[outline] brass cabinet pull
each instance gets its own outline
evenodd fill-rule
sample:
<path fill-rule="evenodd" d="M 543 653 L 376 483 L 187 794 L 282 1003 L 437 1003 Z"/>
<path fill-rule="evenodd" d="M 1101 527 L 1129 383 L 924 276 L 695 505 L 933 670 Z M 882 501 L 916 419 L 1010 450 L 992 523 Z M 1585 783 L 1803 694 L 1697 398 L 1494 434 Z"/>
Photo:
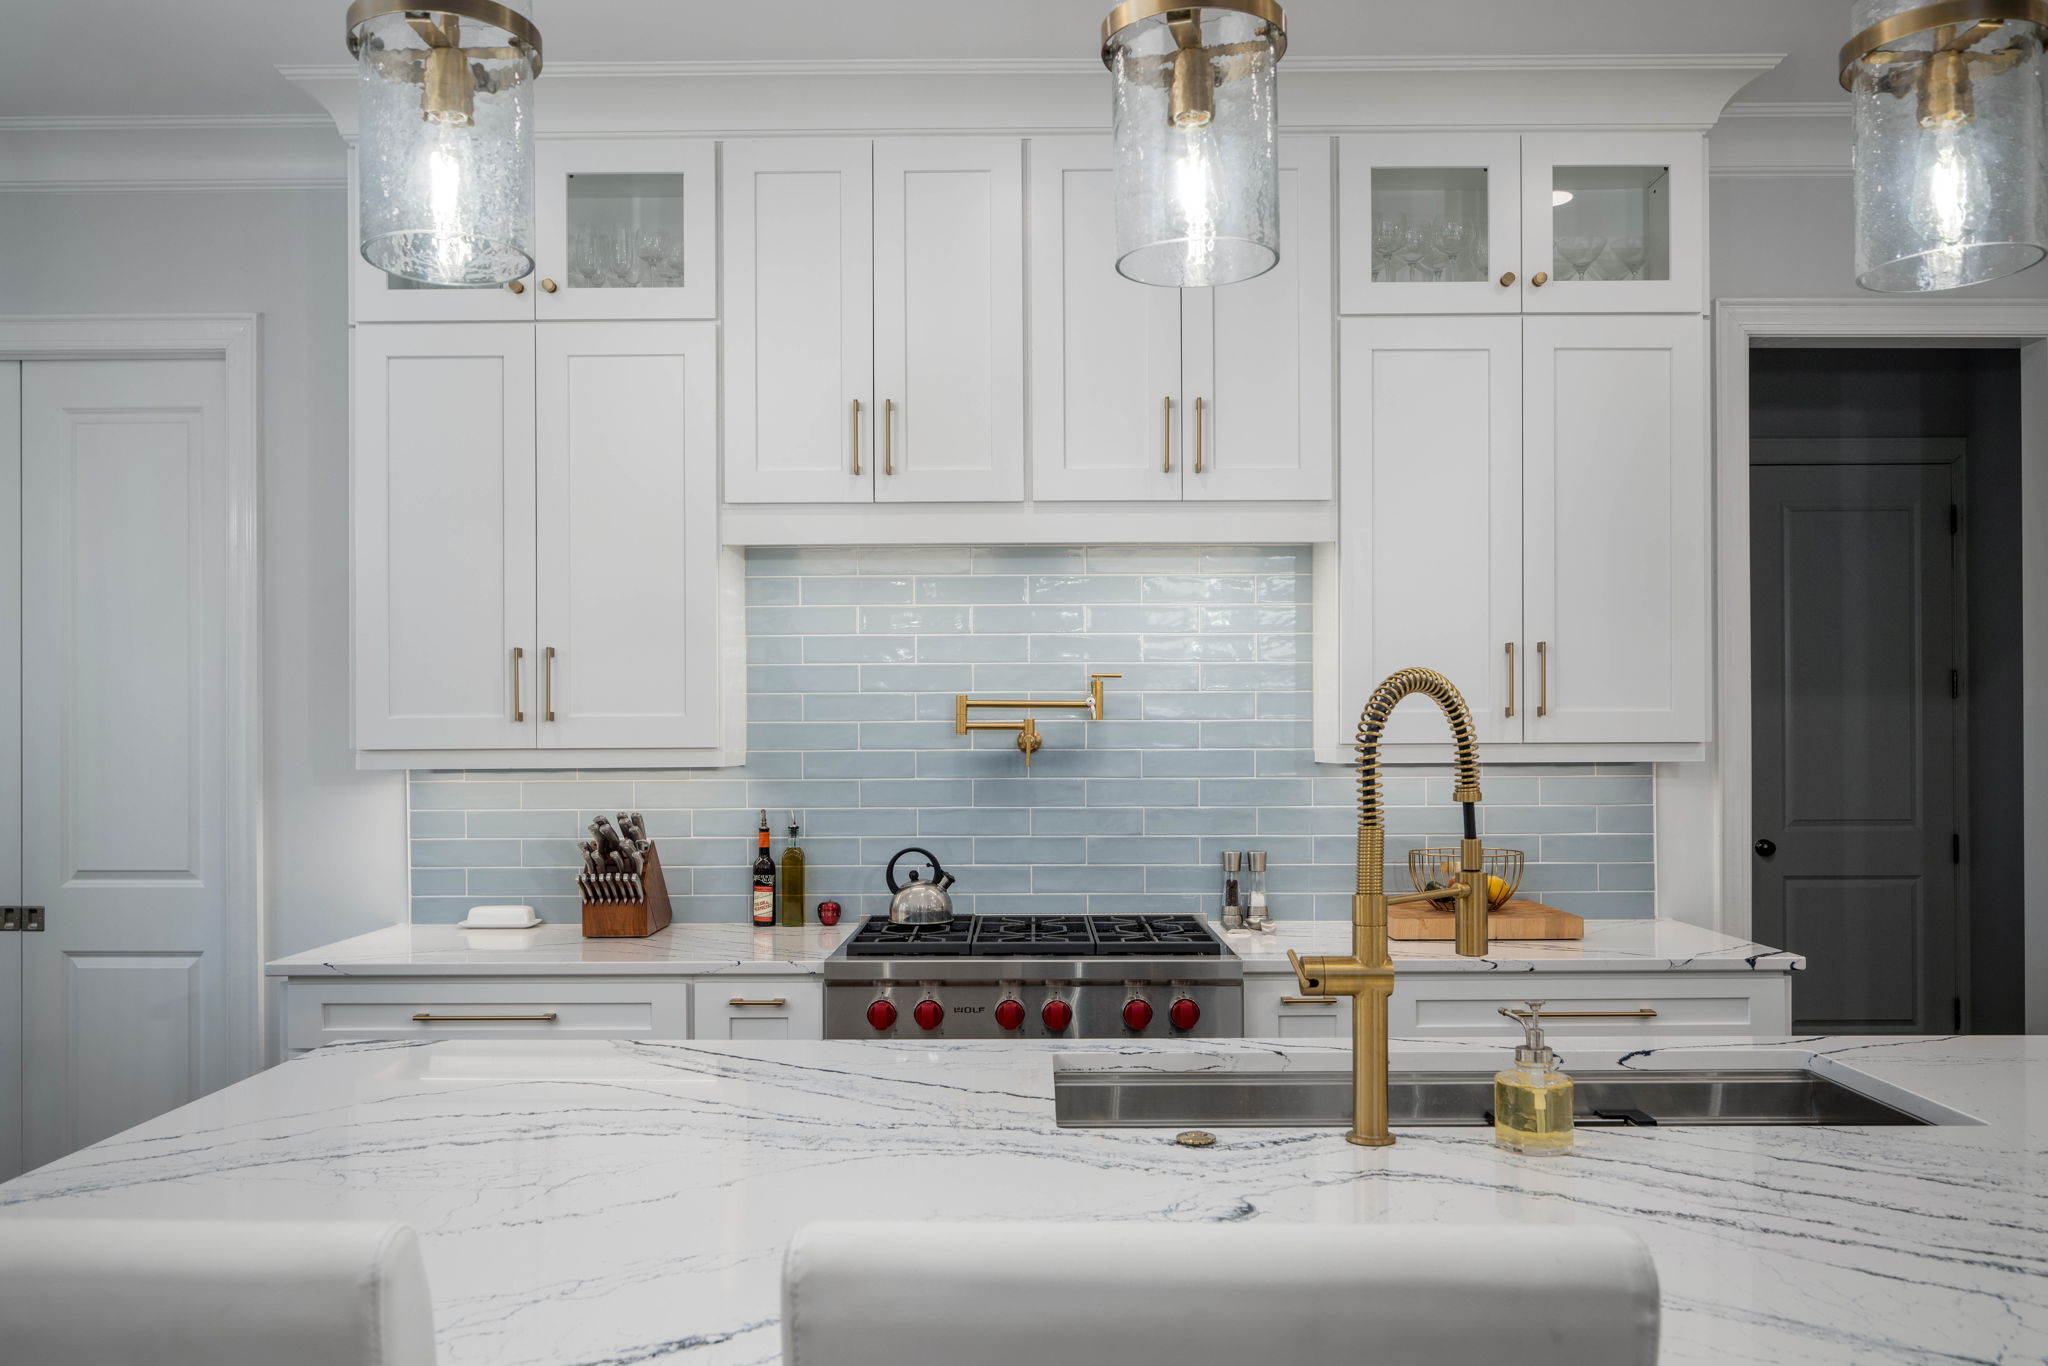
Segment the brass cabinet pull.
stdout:
<path fill-rule="evenodd" d="M 1203 420 L 1205 400 L 1199 396 L 1195 401 L 1194 423 L 1195 429 L 1195 451 L 1194 472 L 1199 475 L 1204 472 Z"/>
<path fill-rule="evenodd" d="M 1172 440 L 1171 422 L 1173 401 L 1170 394 L 1163 399 L 1162 435 L 1162 473 L 1170 473 L 1172 468 L 1171 462 Z"/>
<path fill-rule="evenodd" d="M 1499 284 L 1503 287 L 1508 287 L 1513 285 L 1517 278 L 1514 272 L 1510 271 L 1502 274 L 1499 278 Z"/>
<path fill-rule="evenodd" d="M 857 476 L 861 473 L 860 452 L 860 422 L 861 402 L 857 398 L 852 400 L 852 474 Z"/>
<path fill-rule="evenodd" d="M 1333 1004 L 1340 998 L 1331 996 L 1309 997 L 1298 997 L 1290 996 L 1281 998 L 1281 1005 L 1306 1005 Z"/>
<path fill-rule="evenodd" d="M 760 999 L 730 998 L 728 1004 L 733 1007 L 781 1007 L 787 1004 L 786 998 L 766 998 Z"/>
<path fill-rule="evenodd" d="M 508 290 L 516 295 L 523 294 L 525 290 L 523 282 L 515 279 L 507 282 L 506 287 Z"/>
<path fill-rule="evenodd" d="M 521 679 L 523 655 L 523 647 L 513 646 L 512 651 L 512 668 L 513 714 L 512 718 L 514 722 L 524 722 L 523 707 L 521 697 Z"/>
<path fill-rule="evenodd" d="M 1607 1011 L 1535 1011 L 1540 1019 L 1638 1019 L 1657 1018 L 1658 1010 L 1644 1008 L 1635 1010 Z M 1529 1013 L 1525 1011 L 1518 1012 L 1502 1007 L 1499 1013 L 1514 1018 Z"/>
<path fill-rule="evenodd" d="M 556 649 L 551 646 L 544 649 L 544 721 L 551 722 L 557 721 L 552 699 L 554 662 L 556 655 Z"/>
<path fill-rule="evenodd" d="M 1507 663 L 1507 699 L 1503 714 L 1506 719 L 1515 717 L 1515 700 L 1517 691 L 1516 674 L 1516 650 L 1515 643 L 1511 641 L 1506 643 L 1505 648 Z"/>
<path fill-rule="evenodd" d="M 893 417 L 894 401 L 885 399 L 885 465 L 884 470 L 885 476 L 893 476 Z"/>
<path fill-rule="evenodd" d="M 444 1022 L 555 1022 L 559 1015 L 554 1012 L 532 1014 L 443 1014 L 421 1013 L 415 1014 L 410 1018 L 415 1022 L 437 1023 Z"/>
<path fill-rule="evenodd" d="M 1537 709 L 1537 717 L 1547 716 L 1547 642 L 1539 641 L 1536 647 L 1539 664 L 1539 699 Z"/>
<path fill-rule="evenodd" d="M 541 288 L 546 292 L 551 294 L 557 292 L 557 286 L 555 281 L 550 278 L 543 278 L 541 281 Z"/>
<path fill-rule="evenodd" d="M 1533 287 L 1539 288 L 1548 282 L 1550 278 L 1546 272 L 1539 271 L 1532 276 L 1530 282 Z"/>

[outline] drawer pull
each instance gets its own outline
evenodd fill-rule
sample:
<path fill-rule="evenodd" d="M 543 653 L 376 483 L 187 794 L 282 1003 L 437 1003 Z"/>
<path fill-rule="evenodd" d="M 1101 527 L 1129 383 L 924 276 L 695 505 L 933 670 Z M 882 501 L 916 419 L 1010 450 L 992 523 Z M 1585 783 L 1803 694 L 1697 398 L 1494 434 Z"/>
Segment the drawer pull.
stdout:
<path fill-rule="evenodd" d="M 1308 1005 L 1331 1004 L 1336 1003 L 1339 998 L 1331 996 L 1305 997 L 1290 996 L 1281 998 L 1281 1005 Z"/>
<path fill-rule="evenodd" d="M 411 1017 L 414 1022 L 554 1022 L 559 1015 L 554 1012 L 535 1014 L 441 1014 L 423 1013 L 415 1014 Z"/>
<path fill-rule="evenodd" d="M 1542 1019 L 1618 1019 L 1654 1018 L 1658 1016 L 1658 1010 L 1647 1008 L 1634 1010 L 1618 1011 L 1546 1011 L 1534 1012 Z M 1503 1007 L 1498 1012 L 1511 1019 L 1531 1013 L 1527 1011 L 1516 1011 Z"/>
<path fill-rule="evenodd" d="M 728 1004 L 734 1007 L 781 1007 L 787 1004 L 786 998 L 770 998 L 760 999 L 730 998 Z"/>

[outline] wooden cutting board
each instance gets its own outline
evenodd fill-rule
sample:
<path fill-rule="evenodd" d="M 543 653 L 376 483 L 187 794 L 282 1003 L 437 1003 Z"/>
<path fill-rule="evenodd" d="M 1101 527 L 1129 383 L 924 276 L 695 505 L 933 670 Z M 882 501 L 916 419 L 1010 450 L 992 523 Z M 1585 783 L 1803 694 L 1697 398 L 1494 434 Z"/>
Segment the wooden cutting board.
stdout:
<path fill-rule="evenodd" d="M 1537 902 L 1516 899 L 1489 913 L 1487 927 L 1489 941 L 1514 940 L 1577 939 L 1584 937 L 1584 918 Z M 1454 940 L 1455 936 L 1455 913 L 1436 909 L 1425 902 L 1402 904 L 1389 908 L 1389 938 L 1395 940 Z"/>

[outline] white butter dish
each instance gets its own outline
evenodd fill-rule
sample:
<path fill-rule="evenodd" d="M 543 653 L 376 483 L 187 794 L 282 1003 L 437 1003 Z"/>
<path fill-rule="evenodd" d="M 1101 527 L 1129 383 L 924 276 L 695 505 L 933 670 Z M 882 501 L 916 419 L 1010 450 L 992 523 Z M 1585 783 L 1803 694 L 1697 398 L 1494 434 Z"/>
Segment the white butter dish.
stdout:
<path fill-rule="evenodd" d="M 466 919 L 458 924 L 459 929 L 526 929 L 541 923 L 540 918 L 529 905 L 472 906 Z"/>

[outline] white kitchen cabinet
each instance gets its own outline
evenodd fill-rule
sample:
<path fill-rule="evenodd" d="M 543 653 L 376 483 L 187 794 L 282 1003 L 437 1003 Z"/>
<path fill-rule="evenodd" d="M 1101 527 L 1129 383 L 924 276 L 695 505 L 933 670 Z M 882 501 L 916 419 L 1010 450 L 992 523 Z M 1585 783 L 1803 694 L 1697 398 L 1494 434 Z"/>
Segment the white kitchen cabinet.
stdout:
<path fill-rule="evenodd" d="M 1523 637 L 1532 646 L 1522 674 L 1523 737 L 1532 743 L 1698 741 L 1706 739 L 1710 594 L 1705 325 L 1697 316 L 1588 317 L 1524 319 L 1524 544 Z"/>
<path fill-rule="evenodd" d="M 780 139 L 728 142 L 723 149 L 725 499 L 732 502 L 870 502 L 874 461 L 872 143 L 864 139 Z"/>
<path fill-rule="evenodd" d="M 1707 739 L 1708 577 L 1704 324 L 1695 316 L 1351 318 L 1343 322 L 1343 467 L 1335 687 L 1319 700 L 1317 750 L 1340 758 L 1365 695 L 1387 673 L 1420 663 L 1449 675 L 1471 705 L 1481 742 L 1499 759 L 1502 745 L 1597 746 L 1587 756 L 1671 757 L 1654 746 L 1697 744 Z M 1413 702 L 1396 713 L 1385 737 L 1391 745 L 1441 744 L 1447 736 L 1433 708 Z"/>
<path fill-rule="evenodd" d="M 362 325 L 354 330 L 354 438 L 352 496 L 354 727 L 357 748 L 382 750 L 531 748 L 537 741 L 533 686 L 535 600 L 534 325 L 470 323 L 425 325 Z"/>
<path fill-rule="evenodd" d="M 1588 313 L 1700 312 L 1705 306 L 1705 150 L 1700 133 L 1577 132 L 1541 134 L 1392 132 L 1340 137 L 1341 311 L 1347 314 Z"/>
<path fill-rule="evenodd" d="M 726 764 L 744 689 L 735 676 L 737 564 L 716 545 L 715 323 L 602 323 L 363 325 L 355 329 L 355 439 L 352 501 L 355 744 L 369 766 L 532 766 L 540 751 L 569 766 Z"/>
<path fill-rule="evenodd" d="M 1731 1034 L 1777 1035 L 1790 1031 L 1790 977 L 1782 972 L 1549 973 L 1516 975 L 1512 987 L 1493 974 L 1397 972 L 1389 1009 L 1389 1034 L 1396 1039 L 1464 1038 L 1500 1040 L 1505 1048 L 1521 1038 L 1520 1026 L 1498 1013 L 1501 1008 L 1522 1008 L 1531 997 L 1544 1000 L 1545 1032 L 1553 1037 L 1646 1038 Z M 1291 975 L 1248 975 L 1245 986 L 1245 1031 L 1248 1038 L 1349 1038 L 1352 1031 L 1350 998 L 1304 997 Z"/>
<path fill-rule="evenodd" d="M 724 272 L 727 306 L 725 500 L 734 503 L 1017 501 L 1023 494 L 1023 278 L 1022 142 L 1014 138 L 738 140 L 725 145 Z"/>
<path fill-rule="evenodd" d="M 1041 138 L 1032 141 L 1032 494 L 1043 501 L 1318 500 L 1330 498 L 1333 457 L 1332 390 L 1330 144 L 1327 138 L 1282 138 L 1280 175 L 1282 246 L 1280 265 L 1256 279 L 1216 289 L 1174 290 L 1134 284 L 1116 275 L 1112 146 L 1107 138 Z"/>
<path fill-rule="evenodd" d="M 715 327 L 700 323 L 547 323 L 539 327 L 536 443 L 538 618 L 533 638 L 539 651 L 538 744 L 542 749 L 685 748 L 716 746 L 720 734 L 716 420 L 717 354 Z"/>
<path fill-rule="evenodd" d="M 536 152 L 536 261 L 527 296 L 540 320 L 708 319 L 717 316 L 717 203 L 715 142 L 703 139 L 570 139 L 542 140 Z"/>
<path fill-rule="evenodd" d="M 817 976 L 805 974 L 780 974 L 760 977 L 712 976 L 697 979 L 695 986 L 693 1038 L 721 1040 L 786 1039 L 822 1039 L 822 982 Z"/>
<path fill-rule="evenodd" d="M 687 980 L 626 978 L 598 981 L 569 978 L 492 979 L 460 978 L 299 979 L 288 982 L 284 995 L 285 1050 L 290 1054 L 333 1043 L 372 1040 L 470 1038 L 553 1039 L 689 1038 L 691 986 Z"/>

